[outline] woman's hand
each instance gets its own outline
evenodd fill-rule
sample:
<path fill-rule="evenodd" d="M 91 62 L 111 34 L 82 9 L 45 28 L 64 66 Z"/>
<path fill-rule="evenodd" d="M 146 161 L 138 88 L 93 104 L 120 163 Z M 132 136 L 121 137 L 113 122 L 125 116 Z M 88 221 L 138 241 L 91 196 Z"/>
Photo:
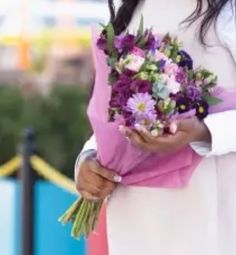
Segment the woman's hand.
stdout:
<path fill-rule="evenodd" d="M 89 200 L 98 200 L 103 199 L 110 195 L 120 181 L 121 181 L 121 177 L 116 175 L 115 173 L 101 166 L 99 162 L 96 159 L 96 154 L 92 154 L 90 153 L 80 159 L 77 169 L 76 183 L 76 187 L 81 196 Z"/>
<path fill-rule="evenodd" d="M 170 153 L 175 152 L 183 148 L 190 143 L 196 141 L 200 141 L 211 142 L 211 136 L 209 131 L 205 124 L 201 122 L 196 118 L 189 119 L 183 120 L 170 124 L 170 130 L 172 134 L 157 136 L 156 137 L 150 134 L 147 129 L 141 126 L 136 127 L 137 131 L 131 129 L 127 127 L 123 126 L 120 127 L 120 131 L 129 139 L 132 144 L 141 149 L 152 152 L 166 153 Z"/>

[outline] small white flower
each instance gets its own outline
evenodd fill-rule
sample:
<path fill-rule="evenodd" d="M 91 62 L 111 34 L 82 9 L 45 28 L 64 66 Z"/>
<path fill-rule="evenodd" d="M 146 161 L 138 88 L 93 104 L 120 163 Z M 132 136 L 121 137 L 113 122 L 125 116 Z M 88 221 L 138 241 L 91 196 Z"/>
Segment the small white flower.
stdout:
<path fill-rule="evenodd" d="M 159 133 L 158 129 L 155 129 L 151 130 L 151 135 L 155 137 L 156 137 L 160 134 Z"/>
<path fill-rule="evenodd" d="M 181 87 L 180 85 L 181 84 L 176 81 L 174 76 L 172 76 L 174 75 L 170 76 L 166 74 L 162 74 L 161 77 L 162 80 L 166 85 L 169 92 L 175 94 L 179 92 Z"/>
<path fill-rule="evenodd" d="M 167 85 L 167 87 L 170 93 L 175 94 L 179 92 L 180 90 L 180 83 L 179 83 L 172 79 L 170 79 Z"/>
<path fill-rule="evenodd" d="M 126 64 L 125 63 L 125 68 L 126 68 L 131 71 L 138 72 L 144 63 L 146 59 L 141 56 L 133 54 L 131 54 L 127 56 L 127 60 L 128 60 Z"/>

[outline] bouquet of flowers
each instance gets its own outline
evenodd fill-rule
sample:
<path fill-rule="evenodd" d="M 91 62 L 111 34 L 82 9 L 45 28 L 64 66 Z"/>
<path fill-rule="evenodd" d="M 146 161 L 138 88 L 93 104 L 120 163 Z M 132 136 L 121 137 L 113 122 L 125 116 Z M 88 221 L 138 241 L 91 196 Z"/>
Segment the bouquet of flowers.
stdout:
<path fill-rule="evenodd" d="M 213 96 L 214 89 L 217 84 L 217 78 L 212 72 L 200 67 L 194 68 L 192 59 L 188 53 L 182 49 L 181 43 L 177 39 L 168 35 L 162 36 L 158 36 L 153 33 L 151 29 L 144 30 L 143 23 L 143 19 L 141 19 L 140 25 L 136 34 L 130 34 L 129 32 L 116 36 L 112 24 L 105 26 L 103 32 L 97 40 L 97 47 L 105 53 L 107 64 L 109 67 L 109 84 L 111 87 L 108 114 L 110 122 L 118 122 L 130 127 L 134 128 L 138 125 L 144 126 L 150 131 L 153 136 L 161 135 L 169 132 L 169 126 L 171 121 L 195 116 L 201 120 L 207 116 L 209 107 L 222 101 L 217 97 Z M 60 221 L 65 224 L 70 221 L 73 223 L 72 236 L 79 237 L 82 235 L 88 236 L 90 232 L 94 230 L 100 209 L 103 201 L 96 202 L 88 201 L 82 198 L 75 202 L 61 218 Z"/>
<path fill-rule="evenodd" d="M 119 36 L 114 36 L 114 31 L 111 25 L 108 26 L 97 42 L 97 46 L 107 54 L 107 62 L 111 69 L 109 76 L 109 83 L 112 87 L 112 91 L 109 110 L 110 120 L 122 119 L 127 126 L 134 127 L 138 124 L 146 127 L 155 136 L 168 132 L 169 122 L 183 116 L 196 116 L 201 120 L 207 116 L 209 106 L 220 102 L 221 100 L 213 96 L 212 92 L 217 83 L 217 77 L 211 72 L 200 67 L 193 69 L 193 62 L 189 54 L 181 48 L 181 44 L 178 40 L 167 35 L 163 37 L 154 35 L 151 29 L 143 31 L 143 22 L 142 20 L 137 35 L 127 33 Z"/>

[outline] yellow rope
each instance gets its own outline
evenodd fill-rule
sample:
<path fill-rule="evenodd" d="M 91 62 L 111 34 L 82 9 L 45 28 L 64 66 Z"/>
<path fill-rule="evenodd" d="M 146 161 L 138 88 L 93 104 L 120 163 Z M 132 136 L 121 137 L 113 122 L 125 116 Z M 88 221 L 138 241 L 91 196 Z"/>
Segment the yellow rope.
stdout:
<path fill-rule="evenodd" d="M 0 167 L 0 178 L 2 178 L 8 176 L 12 174 L 17 170 L 20 168 L 21 164 L 21 160 L 20 156 L 16 156 L 9 161 L 5 163 L 1 166 Z"/>
<path fill-rule="evenodd" d="M 72 193 L 77 194 L 77 191 L 76 191 L 74 182 L 69 178 L 62 174 L 57 170 L 51 166 L 46 162 L 44 160 L 37 156 L 32 156 L 31 159 L 32 168 L 40 175 L 44 177 L 46 179 L 59 186 L 68 191 Z"/>

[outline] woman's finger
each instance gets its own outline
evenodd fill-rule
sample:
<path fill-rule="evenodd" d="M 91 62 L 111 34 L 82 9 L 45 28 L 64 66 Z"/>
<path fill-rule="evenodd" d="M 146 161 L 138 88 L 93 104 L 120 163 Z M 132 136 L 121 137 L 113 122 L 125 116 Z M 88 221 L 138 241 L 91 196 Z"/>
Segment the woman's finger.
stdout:
<path fill-rule="evenodd" d="M 126 136 L 133 145 L 139 148 L 143 149 L 147 149 L 148 147 L 148 143 L 146 143 L 142 137 L 136 132 L 127 127 L 123 126 L 120 126 L 120 132 Z"/>
<path fill-rule="evenodd" d="M 111 170 L 109 170 L 101 166 L 97 160 L 93 160 L 95 161 L 91 162 L 90 166 L 90 170 L 94 173 L 95 173 L 100 176 L 107 180 L 109 180 L 109 181 L 118 183 L 122 181 L 122 177 L 115 173 Z"/>
<path fill-rule="evenodd" d="M 155 138 L 145 127 L 138 124 L 136 125 L 135 126 L 135 127 L 137 130 L 140 136 L 142 137 L 144 141 L 150 144 L 155 142 Z"/>
<path fill-rule="evenodd" d="M 81 196 L 86 199 L 92 201 L 99 201 L 101 198 L 94 195 L 89 192 L 83 190 L 83 191 L 80 192 Z"/>

